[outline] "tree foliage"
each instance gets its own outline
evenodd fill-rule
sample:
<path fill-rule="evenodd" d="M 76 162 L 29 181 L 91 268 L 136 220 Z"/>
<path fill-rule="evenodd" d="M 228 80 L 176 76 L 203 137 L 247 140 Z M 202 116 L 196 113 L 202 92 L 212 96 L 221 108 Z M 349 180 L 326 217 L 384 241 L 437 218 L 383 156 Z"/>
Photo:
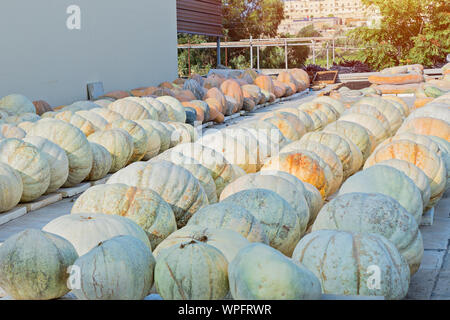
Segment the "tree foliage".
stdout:
<path fill-rule="evenodd" d="M 284 18 L 284 6 L 282 0 L 223 0 L 223 16 L 224 32 L 230 41 L 237 41 L 243 39 L 248 39 L 251 35 L 253 38 L 266 37 L 275 37 L 277 34 L 277 30 L 279 25 Z"/>
<path fill-rule="evenodd" d="M 408 63 L 419 63 L 430 67 L 443 62 L 450 51 L 450 2 L 446 0 L 362 0 L 365 5 L 378 7 L 382 17 L 378 26 L 374 28 L 366 27 L 359 27 L 350 32 L 350 36 L 362 46 L 368 49 L 359 51 L 359 58 L 364 62 L 379 70 L 391 66 Z"/>

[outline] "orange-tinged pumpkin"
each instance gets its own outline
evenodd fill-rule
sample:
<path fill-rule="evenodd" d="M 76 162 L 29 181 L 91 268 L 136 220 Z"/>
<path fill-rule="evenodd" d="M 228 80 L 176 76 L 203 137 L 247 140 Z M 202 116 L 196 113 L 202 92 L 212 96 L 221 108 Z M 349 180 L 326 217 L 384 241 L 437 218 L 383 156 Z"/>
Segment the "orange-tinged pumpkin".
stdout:
<path fill-rule="evenodd" d="M 292 69 L 290 72 L 293 77 L 298 81 L 303 81 L 305 84 L 306 85 L 305 89 L 309 87 L 310 85 L 310 80 L 309 76 L 307 72 L 301 69 Z"/>
<path fill-rule="evenodd" d="M 275 94 L 275 90 L 273 81 L 270 77 L 265 75 L 260 75 L 262 76 L 258 76 L 254 81 L 255 86 L 256 85 L 262 90 L 268 91 L 270 93 Z"/>
<path fill-rule="evenodd" d="M 398 133 L 410 132 L 418 134 L 436 136 L 450 142 L 450 124 L 442 120 L 428 117 L 422 118 L 417 118 L 410 120 L 403 124 L 403 126 L 399 129 Z"/>
<path fill-rule="evenodd" d="M 222 91 L 224 95 L 232 97 L 236 100 L 238 107 L 238 112 L 243 106 L 244 98 L 242 90 L 240 86 L 237 81 L 229 79 L 222 83 L 221 87 L 221 91 Z"/>

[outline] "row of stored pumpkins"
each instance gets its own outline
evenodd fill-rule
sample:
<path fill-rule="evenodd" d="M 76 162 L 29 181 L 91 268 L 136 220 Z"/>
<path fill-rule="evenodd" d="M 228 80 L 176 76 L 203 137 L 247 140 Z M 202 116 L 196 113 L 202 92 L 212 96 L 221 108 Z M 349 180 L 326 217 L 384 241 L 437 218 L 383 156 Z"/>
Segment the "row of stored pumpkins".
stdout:
<path fill-rule="evenodd" d="M 423 209 L 436 203 L 447 186 L 444 160 L 448 155 L 448 123 L 439 130 L 430 131 L 448 111 L 448 107 L 441 107 L 424 119 L 416 110 L 409 116 L 409 108 L 399 99 L 367 97 L 350 107 L 330 98 L 323 97 L 293 109 L 276 112 L 262 119 L 235 129 L 214 133 L 215 138 L 208 140 L 207 135 L 194 143 L 182 144 L 150 161 L 132 164 L 113 175 L 106 185 L 91 188 L 78 199 L 71 214 L 51 222 L 43 230 L 64 237 L 74 246 L 71 253 L 72 259 L 82 269 L 81 285 L 72 291 L 81 299 L 140 299 L 147 295 L 155 279 L 156 290 L 165 299 L 223 299 L 230 292 L 234 299 L 314 299 L 320 297 L 321 292 L 339 294 L 381 295 L 391 299 L 402 299 L 408 291 L 410 273 L 414 273 L 420 264 L 423 247 L 418 226 Z M 0 267 L 2 272 L 12 265 L 22 265 L 12 254 L 28 247 L 23 242 L 19 245 L 18 237 L 34 243 L 35 237 L 49 239 L 52 235 L 27 231 L 3 244 L 0 254 L 9 257 Z M 0 286 L 17 298 L 55 298 L 59 296 L 31 290 L 23 297 L 14 290 L 24 281 L 31 286 L 36 281 L 7 271 L 0 281 Z M 368 158 L 366 168 L 384 149 L 393 158 L 353 176 Z M 391 146 L 405 140 L 421 151 L 408 158 Z M 371 266 L 378 266 L 381 272 L 381 287 L 372 288 L 367 283 Z M 148 247 L 135 245 L 131 250 L 128 237 L 113 238 L 97 246 L 98 242 L 124 233 L 144 240 Z M 118 269 L 119 264 L 129 255 L 139 257 L 125 269 Z M 433 151 L 423 144 L 428 139 L 437 139 L 442 139 Z M 88 266 L 105 260 L 105 253 L 115 257 L 94 270 Z M 323 201 L 340 188 L 339 195 L 322 208 Z M 67 291 L 62 283 L 52 283 L 48 288 L 59 288 L 59 293 Z M 125 225 L 117 222 L 118 216 L 129 217 Z M 432 121 L 434 126 L 421 126 L 420 121 Z M 264 148 L 266 144 L 279 147 L 279 153 L 272 148 Z M 312 225 L 312 232 L 304 237 L 307 227 Z M 254 135 L 253 128 L 260 128 L 261 135 Z M 59 271 L 63 261 L 54 259 Z M 284 133 L 272 135 L 275 128 Z M 147 248 L 153 248 L 155 259 Z M 148 281 L 136 281 L 137 276 Z M 237 129 L 241 134 L 229 133 Z M 209 194 L 204 187 L 211 186 Z M 129 221 L 134 220 L 141 228 Z"/>
<path fill-rule="evenodd" d="M 173 97 L 149 98 L 126 98 L 112 102 L 100 101 L 96 103 L 85 101 L 75 103 L 58 111 L 49 111 L 40 116 L 36 114 L 33 104 L 23 96 L 13 95 L 3 98 L 0 102 L 1 109 L 0 130 L 0 161 L 2 173 L 7 179 L 2 182 L 2 190 L 11 190 L 3 193 L 0 199 L 0 212 L 8 211 L 20 202 L 30 202 L 45 194 L 55 192 L 61 187 L 72 187 L 83 181 L 95 181 L 103 178 L 109 173 L 113 173 L 133 162 L 150 159 L 180 143 L 195 141 L 195 127 L 185 123 L 184 107 Z"/>
<path fill-rule="evenodd" d="M 165 82 L 156 87 L 139 88 L 129 91 L 119 91 L 108 93 L 102 98 L 111 99 L 117 99 L 129 96 L 145 97 L 150 96 L 172 96 L 182 103 L 185 109 L 188 123 L 213 121 L 217 123 L 223 122 L 225 116 L 229 116 L 242 110 L 251 111 L 259 104 L 274 102 L 276 98 L 286 97 L 307 89 L 310 85 L 310 80 L 308 75 L 304 70 L 296 69 L 281 72 L 278 76 L 274 77 L 259 74 L 254 70 L 250 69 L 243 71 L 231 71 L 226 75 L 212 73 L 205 78 L 195 74 L 190 79 L 176 79 L 173 83 Z"/>

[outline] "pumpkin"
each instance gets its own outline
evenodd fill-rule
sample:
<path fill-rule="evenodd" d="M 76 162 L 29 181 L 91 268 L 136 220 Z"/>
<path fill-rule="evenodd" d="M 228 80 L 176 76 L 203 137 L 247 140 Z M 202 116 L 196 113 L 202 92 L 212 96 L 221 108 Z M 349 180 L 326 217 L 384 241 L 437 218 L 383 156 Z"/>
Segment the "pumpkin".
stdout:
<path fill-rule="evenodd" d="M 343 168 L 344 179 L 354 173 L 354 155 L 350 146 L 350 142 L 346 139 L 337 134 L 324 132 L 313 132 L 305 135 L 301 140 L 303 143 L 307 144 L 310 142 L 315 142 L 326 146 L 332 150 L 339 158 L 342 164 Z"/>
<path fill-rule="evenodd" d="M 97 108 L 101 107 L 100 106 L 91 101 L 79 101 L 75 102 L 71 105 L 69 107 L 65 107 L 69 110 L 73 112 L 76 112 L 82 110 L 91 110 Z"/>
<path fill-rule="evenodd" d="M 201 208 L 208 205 L 208 198 L 203 188 L 197 179 L 187 170 L 182 167 L 167 161 L 159 160 L 161 161 L 143 162 L 139 162 L 132 164 L 116 173 L 108 180 L 108 184 L 123 183 L 132 186 L 154 190 L 167 202 L 171 205 L 174 212 L 178 227 L 183 227 L 194 213 Z"/>
<path fill-rule="evenodd" d="M 67 285 L 67 281 L 69 277 L 68 268 L 73 265 L 78 256 L 73 246 L 65 239 L 56 235 L 33 229 L 27 229 L 8 238 L 0 247 L 0 286 L 13 298 L 19 300 L 47 300 L 56 299 L 63 296 L 69 292 Z"/>
<path fill-rule="evenodd" d="M 300 81 L 304 82 L 305 86 L 306 86 L 305 89 L 310 87 L 310 80 L 309 76 L 307 72 L 301 69 L 296 69 L 298 68 L 290 70 L 290 73 L 294 78 L 295 79 L 300 82 Z"/>
<path fill-rule="evenodd" d="M 159 136 L 160 140 L 160 145 L 159 154 L 167 150 L 171 147 L 171 133 L 173 128 L 169 129 L 159 121 L 151 120 L 137 120 L 135 122 L 145 129 L 150 138 L 149 142 L 151 151 L 153 144 L 155 153 L 156 149 L 157 140 L 156 133 L 154 138 L 152 133 L 148 133 L 153 128 Z M 152 153 L 150 150 L 150 155 Z M 146 156 L 144 156 L 145 161 Z"/>
<path fill-rule="evenodd" d="M 177 230 L 174 214 L 170 206 L 154 191 L 147 189 L 141 189 L 121 184 L 109 184 L 107 185 L 100 185 L 92 187 L 86 191 L 76 200 L 71 212 L 73 214 L 95 213 L 100 212 L 109 215 L 115 215 L 125 217 L 130 219 L 140 226 L 146 233 L 151 244 L 151 248 L 154 248 L 170 234 Z"/>
<path fill-rule="evenodd" d="M 261 174 L 249 174 L 237 179 L 228 185 L 223 191 L 219 200 L 223 201 L 232 195 L 245 190 L 258 189 L 266 189 L 276 193 L 288 202 L 295 211 L 298 216 L 300 225 L 301 232 L 305 232 L 309 217 L 309 207 L 303 194 L 298 190 L 296 186 L 287 180 L 280 176 L 269 174 L 265 172 Z"/>
<path fill-rule="evenodd" d="M 205 101 L 208 105 L 210 112 L 210 117 L 214 122 L 218 123 L 222 123 L 224 120 L 224 116 L 222 113 L 223 111 L 221 106 L 219 102 L 215 99 L 206 99 Z"/>
<path fill-rule="evenodd" d="M 439 105 L 435 105 L 431 104 L 417 110 L 413 111 L 410 115 L 406 120 L 407 121 L 418 118 L 424 118 L 426 117 L 433 118 L 445 121 L 445 122 L 450 123 L 450 108 Z"/>
<path fill-rule="evenodd" d="M 325 145 L 319 143 L 307 141 L 297 141 L 288 145 L 281 150 L 281 153 L 285 153 L 303 150 L 311 152 L 322 159 L 329 167 L 333 173 L 333 177 L 330 183 L 330 188 L 329 193 L 334 194 L 338 190 L 342 183 L 344 174 L 343 173 L 343 166 L 341 161 L 335 152 L 331 149 Z"/>
<path fill-rule="evenodd" d="M 252 189 L 239 192 L 232 195 L 225 199 L 224 202 L 233 203 L 246 209 L 260 221 L 266 231 L 270 245 L 284 254 L 290 256 L 296 244 L 300 239 L 304 233 L 299 217 L 290 204 L 275 192 L 265 189 Z"/>
<path fill-rule="evenodd" d="M 361 152 L 363 157 L 363 161 L 366 161 L 370 155 L 372 150 L 372 140 L 369 134 L 367 129 L 357 123 L 339 120 L 337 122 L 330 124 L 325 127 L 323 131 L 329 133 L 333 133 L 338 135 L 342 138 L 346 138 L 352 142 L 355 146 L 359 148 Z"/>
<path fill-rule="evenodd" d="M 171 122 L 169 123 L 162 123 L 162 125 L 166 127 L 166 129 L 170 131 L 171 146 L 175 146 L 181 144 L 188 143 L 192 142 L 192 137 L 190 132 L 187 128 L 183 126 L 177 125 L 178 123 Z"/>
<path fill-rule="evenodd" d="M 246 209 L 233 203 L 222 202 L 214 204 L 205 207 L 196 212 L 189 221 L 187 225 L 188 226 L 194 225 L 206 228 L 226 229 L 234 231 L 245 237 L 250 242 L 257 242 L 268 243 L 266 232 L 262 224 Z"/>
<path fill-rule="evenodd" d="M 260 88 L 258 86 L 254 85 L 245 85 L 240 89 L 242 89 L 244 98 L 247 98 L 252 100 L 256 105 L 261 103 L 264 99 L 265 102 L 265 97 L 262 93 Z"/>
<path fill-rule="evenodd" d="M 106 120 L 100 115 L 91 111 L 81 110 L 76 112 L 76 114 L 89 121 L 93 124 L 95 132 L 96 131 L 104 130 L 108 124 L 108 121 Z"/>
<path fill-rule="evenodd" d="M 379 120 L 371 116 L 363 114 L 351 113 L 352 114 L 343 115 L 339 120 L 351 122 L 358 124 L 365 128 L 369 133 L 374 138 L 372 142 L 372 149 L 376 149 L 376 146 L 388 138 L 390 134 Z"/>
<path fill-rule="evenodd" d="M 237 104 L 237 108 L 236 112 L 240 110 L 241 110 L 244 100 L 244 96 L 242 90 L 240 86 L 235 80 L 229 79 L 222 83 L 220 88 L 223 93 L 225 96 L 229 96 L 235 99 Z"/>
<path fill-rule="evenodd" d="M 87 137 L 95 132 L 96 132 L 96 128 L 93 123 L 71 111 L 65 111 L 55 114 L 54 119 L 61 120 L 72 125 L 77 128 L 80 129 L 83 134 Z"/>
<path fill-rule="evenodd" d="M 16 126 L 26 132 L 28 134 L 29 131 L 34 124 L 33 122 L 24 122 L 20 123 Z M 1 123 L 1 119 L 0 121 Z"/>
<path fill-rule="evenodd" d="M 204 145 L 215 150 L 220 153 L 232 164 L 238 165 L 240 167 L 247 173 L 253 173 L 257 171 L 258 162 L 257 161 L 257 156 L 244 142 L 226 134 L 226 131 L 222 131 L 210 130 L 215 132 L 210 134 L 207 130 L 204 134 L 196 143 Z"/>
<path fill-rule="evenodd" d="M 293 141 L 300 139 L 307 131 L 302 121 L 296 116 L 291 113 L 278 111 L 261 118 L 262 119 L 269 119 L 274 117 L 280 119 L 280 122 L 269 121 L 279 128 L 282 133 L 289 139 Z M 287 130 L 290 126 L 293 130 L 292 134 Z M 290 139 L 288 135 L 293 135 Z M 283 124 L 289 124 L 287 126 Z M 286 135 L 284 132 L 282 131 L 286 131 Z"/>
<path fill-rule="evenodd" d="M 36 109 L 33 103 L 26 97 L 22 95 L 18 94 L 11 94 L 0 99 L 0 110 L 6 112 L 11 115 L 17 115 L 25 113 L 36 113 Z"/>
<path fill-rule="evenodd" d="M 32 145 L 38 149 L 43 157 L 47 160 L 50 168 L 50 183 L 48 188 L 47 188 L 46 194 L 52 193 L 58 190 L 67 180 L 69 173 L 69 160 L 64 150 L 56 144 L 47 139 L 40 137 L 27 136 L 23 141 L 28 143 Z"/>
<path fill-rule="evenodd" d="M 405 210 L 397 201 L 390 197 L 380 194 L 354 193 L 349 193 L 338 197 L 326 204 L 322 209 L 312 227 L 312 231 L 323 230 L 337 230 L 362 233 L 369 233 L 381 235 L 393 243 L 408 263 L 411 275 L 417 272 L 420 266 L 424 251 L 423 242 L 419 227 L 414 217 Z"/>
<path fill-rule="evenodd" d="M 0 213 L 8 211 L 14 208 L 20 201 L 23 191 L 23 186 L 22 179 L 18 171 L 17 171 L 7 164 L 0 162 L 0 175 L 3 179 L 0 179 Z"/>
<path fill-rule="evenodd" d="M 346 108 L 344 104 L 339 100 L 326 96 L 322 96 L 316 98 L 311 102 L 316 103 L 322 104 L 321 103 L 332 106 L 333 109 L 337 112 L 339 116 L 343 114 L 346 110 Z"/>
<path fill-rule="evenodd" d="M 203 98 L 203 100 L 212 99 L 216 100 L 218 104 L 220 107 L 220 112 L 222 112 L 225 110 L 226 104 L 226 100 L 224 95 L 218 88 L 214 87 L 214 88 L 209 89 L 206 94 Z"/>
<path fill-rule="evenodd" d="M 151 251 L 151 245 L 145 232 L 133 221 L 120 216 L 112 215 L 108 215 L 101 213 L 75 213 L 68 215 L 64 215 L 51 221 L 43 227 L 43 231 L 57 235 L 67 239 L 73 245 L 79 256 L 83 256 L 94 248 L 98 246 L 99 243 L 120 235 L 127 235 L 132 236 L 138 239 L 148 247 Z"/>
<path fill-rule="evenodd" d="M 393 159 L 389 159 L 391 160 L 386 160 L 379 163 L 381 165 L 390 166 L 402 172 L 408 176 L 415 184 L 419 189 L 422 196 L 423 206 L 425 209 L 428 205 L 430 198 L 431 191 L 430 190 L 430 184 L 428 178 L 423 171 L 413 164 L 403 160 Z"/>
<path fill-rule="evenodd" d="M 186 80 L 183 86 L 183 89 L 191 91 L 197 100 L 202 100 L 204 94 L 202 86 L 199 82 L 193 79 L 189 79 L 187 80 Z"/>
<path fill-rule="evenodd" d="M 155 282 L 156 290 L 164 300 L 223 300 L 229 291 L 228 276 L 227 271 L 228 263 L 224 255 L 213 246 L 194 240 L 179 245 L 175 245 L 160 252 L 157 261 L 155 269 Z"/>
<path fill-rule="evenodd" d="M 174 90 L 175 98 L 181 102 L 184 102 L 194 100 L 198 98 L 189 90 Z"/>
<path fill-rule="evenodd" d="M 324 201 L 322 196 L 318 189 L 314 186 L 306 182 L 303 182 L 305 192 L 304 194 L 309 206 L 310 210 L 310 219 L 308 225 L 308 227 L 314 222 L 319 212 L 323 206 L 324 205 Z"/>
<path fill-rule="evenodd" d="M 23 130 L 19 128 L 14 125 L 8 124 L 0 124 L 0 134 L 5 138 L 12 138 L 21 139 L 25 138 L 26 134 L 27 133 Z"/>
<path fill-rule="evenodd" d="M 393 137 L 386 140 L 378 146 L 375 150 L 375 152 L 381 149 L 389 144 L 394 141 L 404 140 L 409 141 L 426 146 L 427 148 L 436 153 L 440 152 L 439 151 L 439 146 L 433 140 L 429 138 L 431 136 L 421 135 L 409 132 L 404 132 L 406 133 L 401 133 Z"/>
<path fill-rule="evenodd" d="M 272 78 L 266 75 L 260 75 L 254 80 L 254 84 L 258 86 L 260 89 L 268 92 L 273 94 L 274 92 L 274 84 Z"/>
<path fill-rule="evenodd" d="M 69 161 L 69 175 L 67 180 L 63 187 L 72 187 L 83 181 L 89 174 L 92 168 L 93 158 L 92 151 L 89 142 L 79 129 L 63 121 L 52 119 L 44 119 L 37 122 L 28 132 L 28 136 L 39 136 L 45 138 L 61 147 L 65 151 Z"/>
<path fill-rule="evenodd" d="M 152 100 L 148 100 L 140 97 L 128 97 L 123 100 L 129 101 L 133 101 L 139 104 L 145 108 L 149 114 L 151 119 L 154 120 L 159 120 L 158 111 L 153 105 L 153 104 Z"/>
<path fill-rule="evenodd" d="M 240 128 L 229 128 L 220 130 L 227 136 L 233 137 L 246 146 L 250 150 L 257 150 L 257 170 L 259 171 L 263 164 L 266 159 L 270 157 L 271 151 L 267 140 L 267 136 L 264 136 L 264 132 L 262 135 L 258 131 L 254 129 Z"/>
<path fill-rule="evenodd" d="M 382 236 L 374 234 L 358 233 L 330 230 L 319 230 L 304 237 L 298 244 L 293 255 L 293 259 L 301 263 L 318 277 L 322 285 L 322 290 L 324 294 L 375 296 L 383 296 L 387 299 L 403 299 L 409 290 L 410 271 L 406 261 L 393 244 Z M 374 271 L 381 277 L 379 282 L 380 286 L 372 286 Z"/>
<path fill-rule="evenodd" d="M 27 121 L 32 122 L 36 122 L 40 120 L 42 118 L 41 117 L 34 113 L 26 113 L 22 114 L 13 116 L 6 117 L 5 120 L 6 122 L 14 125 L 18 125 L 19 123 Z"/>
<path fill-rule="evenodd" d="M 396 96 L 383 96 L 382 99 L 391 102 L 401 113 L 403 117 L 404 118 L 408 117 L 408 116 L 410 113 L 410 109 L 407 103 L 402 99 Z"/>
<path fill-rule="evenodd" d="M 152 108 L 156 110 L 157 114 L 157 117 L 158 121 L 165 122 L 169 121 L 169 113 L 165 103 L 162 102 L 155 98 L 151 97 L 143 97 L 142 99 L 148 104 L 150 104 Z"/>
<path fill-rule="evenodd" d="M 108 174 L 111 169 L 112 163 L 112 157 L 108 150 L 103 146 L 96 143 L 90 143 L 91 148 L 93 156 L 93 161 L 92 168 L 90 173 L 86 179 L 86 181 L 95 181 L 99 180 L 103 178 Z"/>
<path fill-rule="evenodd" d="M 262 171 L 273 171 L 271 170 L 283 171 L 292 174 L 300 180 L 314 185 L 325 199 L 329 186 L 326 178 L 324 169 L 321 167 L 319 162 L 309 154 L 305 152 L 290 152 L 288 153 L 282 153 L 268 160 L 262 169 Z"/>
<path fill-rule="evenodd" d="M 182 136 L 186 135 L 185 139 L 183 138 L 181 143 L 189 143 L 197 140 L 198 138 L 200 129 L 197 126 L 197 128 L 192 125 L 187 123 L 175 122 L 168 122 L 167 124 L 174 127 Z"/>
<path fill-rule="evenodd" d="M 100 100 L 95 100 L 94 103 L 102 107 L 103 108 L 107 108 L 109 104 L 110 104 L 115 100 L 105 99 L 98 99 Z"/>
<path fill-rule="evenodd" d="M 288 107 L 290 108 L 285 108 L 277 109 L 277 112 L 289 113 L 297 117 L 302 123 L 305 128 L 306 132 L 312 131 L 314 124 L 310 116 L 305 112 L 293 107 Z"/>
<path fill-rule="evenodd" d="M 199 226 L 197 225 L 188 225 L 176 231 L 159 244 L 153 252 L 156 258 L 158 258 L 160 252 L 170 247 L 183 244 L 193 240 L 210 245 L 218 249 L 224 255 L 228 262 L 231 262 L 235 257 L 239 250 L 250 244 L 250 242 L 237 232 L 225 229 L 217 229 Z"/>
<path fill-rule="evenodd" d="M 439 148 L 438 155 L 441 155 L 445 163 L 447 170 L 447 184 L 446 188 L 448 189 L 450 186 L 450 143 L 438 137 L 432 136 L 428 136 L 431 140 L 437 144 Z"/>
<path fill-rule="evenodd" d="M 192 158 L 184 156 L 183 154 L 176 152 L 172 152 L 168 153 L 165 153 L 153 159 L 155 161 L 163 160 L 171 162 L 177 165 L 181 166 L 190 172 L 199 181 L 207 195 L 209 203 L 217 203 L 218 199 L 215 182 L 214 181 L 209 170 L 207 168 L 200 164 L 200 162 Z"/>
<path fill-rule="evenodd" d="M 125 118 L 124 117 L 118 113 L 114 111 L 104 108 L 95 108 L 97 109 L 92 109 L 91 112 L 93 112 L 99 115 L 104 118 L 107 122 L 111 123 L 117 120 L 121 120 Z"/>
<path fill-rule="evenodd" d="M 35 108 L 36 112 L 39 116 L 49 111 L 53 111 L 52 107 L 45 101 L 41 100 L 37 101 L 33 101 L 33 104 Z"/>
<path fill-rule="evenodd" d="M 318 110 L 322 112 L 326 115 L 327 121 L 327 123 L 331 123 L 335 121 L 339 118 L 340 115 L 330 104 L 322 102 L 307 102 L 302 104 L 297 108 L 300 110 L 309 113 L 307 114 L 313 113 Z"/>
<path fill-rule="evenodd" d="M 164 104 L 164 106 L 167 111 L 169 120 L 184 123 L 186 122 L 186 114 L 183 106 L 178 100 L 173 97 L 167 96 L 162 96 L 155 99 L 158 101 Z"/>
<path fill-rule="evenodd" d="M 264 244 L 253 244 L 242 249 L 228 267 L 231 294 L 235 300 L 320 300 L 322 294 L 320 281 L 312 272 L 299 263 L 288 258 L 276 250 Z"/>
<path fill-rule="evenodd" d="M 384 115 L 387 120 L 389 124 L 390 130 L 387 131 L 392 135 L 395 134 L 402 124 L 404 117 L 401 111 L 396 108 L 394 104 L 386 100 L 376 97 L 366 97 L 359 101 L 356 105 L 362 104 L 366 104 L 374 106 L 379 111 Z"/>
<path fill-rule="evenodd" d="M 419 83 L 424 82 L 424 76 L 420 74 L 414 73 L 410 73 L 412 74 L 388 74 L 384 75 L 384 74 L 373 75 L 369 76 L 368 80 L 373 84 L 388 84 L 399 85 Z"/>
<path fill-rule="evenodd" d="M 285 119 L 269 114 L 269 116 L 267 117 L 263 117 L 262 121 L 268 122 L 272 124 L 277 127 L 286 138 L 293 141 L 299 140 L 301 137 L 290 122 Z"/>
<path fill-rule="evenodd" d="M 145 131 L 147 138 L 147 152 L 142 159 L 146 161 L 151 159 L 158 155 L 160 151 L 161 147 L 161 140 L 160 135 L 158 131 L 154 125 L 154 121 L 150 120 L 136 120 L 135 123 L 139 125 Z"/>
<path fill-rule="evenodd" d="M 364 170 L 349 178 L 342 186 L 340 190 L 339 195 L 355 192 L 372 193 L 380 193 L 393 198 L 399 202 L 416 220 L 419 225 L 422 220 L 423 206 L 422 197 L 420 191 L 413 181 L 405 174 L 401 171 L 389 166 L 377 165 Z"/>
<path fill-rule="evenodd" d="M 313 123 L 312 129 L 309 131 L 319 131 L 323 129 L 328 123 L 328 118 L 326 114 L 322 111 L 317 109 L 311 109 L 303 107 L 298 108 L 298 110 L 307 114 L 311 119 Z"/>
<path fill-rule="evenodd" d="M 242 123 L 241 127 L 245 128 L 251 131 L 252 133 L 259 142 L 260 146 L 264 147 L 265 144 L 267 147 L 267 152 L 262 152 L 262 154 L 266 154 L 261 158 L 263 159 L 267 156 L 274 155 L 278 153 L 280 148 L 284 147 L 286 145 L 290 142 L 275 125 L 270 122 L 255 120 L 251 121 Z"/>
<path fill-rule="evenodd" d="M 127 132 L 131 137 L 133 141 L 133 153 L 127 164 L 138 161 L 142 160 L 147 153 L 149 146 L 149 141 L 145 130 L 139 125 L 135 122 L 130 120 L 117 120 L 108 125 L 106 129 L 121 129 Z"/>
<path fill-rule="evenodd" d="M 432 136 L 436 136 L 450 142 L 450 124 L 442 120 L 437 119 L 428 117 L 421 118 L 417 118 L 406 121 L 403 125 L 399 130 L 398 133 L 410 132 L 418 134 L 428 135 Z"/>
<path fill-rule="evenodd" d="M 30 202 L 37 199 L 46 192 L 50 184 L 50 167 L 46 157 L 37 148 L 30 144 L 17 139 L 11 138 L 13 139 L 5 139 L 0 141 L 0 161 L 7 164 L 18 172 L 22 180 L 23 188 L 21 202 Z"/>
<path fill-rule="evenodd" d="M 425 173 L 429 179 L 431 192 L 430 201 L 426 209 L 433 207 L 441 198 L 446 186 L 446 167 L 442 158 L 425 146 L 411 141 L 403 140 L 397 140 L 399 141 L 394 141 L 373 153 L 366 163 L 365 168 L 372 166 L 377 163 L 387 160 L 392 159 L 404 160 L 415 165 Z"/>
<path fill-rule="evenodd" d="M 219 196 L 227 184 L 233 181 L 234 176 L 234 172 L 231 164 L 226 160 L 222 154 L 218 152 L 211 148 L 202 145 L 197 143 L 189 143 L 187 144 L 179 145 L 171 150 L 171 151 L 180 153 L 187 157 L 197 160 L 201 164 L 209 170 L 211 175 L 214 180 L 216 187 L 217 195 Z"/>
<path fill-rule="evenodd" d="M 278 81 L 282 82 L 290 86 L 294 89 L 296 89 L 292 91 L 295 93 L 299 91 L 300 91 L 301 87 L 300 84 L 289 72 L 285 71 L 281 71 L 278 75 L 277 80 Z"/>
<path fill-rule="evenodd" d="M 94 134 L 89 137 L 89 142 L 98 144 L 104 147 L 110 153 L 112 161 L 111 168 L 109 173 L 113 173 L 118 171 L 127 165 L 129 161 L 133 155 L 134 151 L 134 146 L 133 139 L 128 132 L 122 129 L 109 129 L 111 130 L 100 131 Z"/>
<path fill-rule="evenodd" d="M 124 99 L 117 100 L 109 105 L 108 104 L 108 109 L 115 112 L 119 113 L 124 119 L 129 120 L 137 120 L 152 119 L 152 117 L 148 110 L 142 105 L 135 100 L 131 100 L 128 98 L 122 98 Z"/>
<path fill-rule="evenodd" d="M 73 293 L 79 300 L 142 300 L 150 293 L 153 282 L 154 270 L 156 261 L 148 247 L 139 240 L 132 236 L 124 235 L 126 236 L 118 236 L 101 243 L 85 255 L 79 258 L 75 262 L 73 266 L 80 270 L 79 279 L 79 287 L 73 289 Z"/>
<path fill-rule="evenodd" d="M 389 122 L 385 116 L 375 107 L 370 105 L 364 104 L 356 104 L 346 110 L 343 115 L 351 114 L 355 113 L 358 114 L 362 114 L 370 116 L 379 120 L 382 125 L 384 129 L 392 134 L 391 129 Z"/>

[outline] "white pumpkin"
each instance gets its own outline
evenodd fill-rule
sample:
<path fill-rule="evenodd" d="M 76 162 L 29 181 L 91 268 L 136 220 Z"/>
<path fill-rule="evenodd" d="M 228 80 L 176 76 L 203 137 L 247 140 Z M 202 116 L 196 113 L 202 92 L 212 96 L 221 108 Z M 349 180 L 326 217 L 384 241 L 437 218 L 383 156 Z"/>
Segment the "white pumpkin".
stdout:
<path fill-rule="evenodd" d="M 384 296 L 387 300 L 403 299 L 409 290 L 410 272 L 407 262 L 394 245 L 383 237 L 375 234 L 352 233 L 343 231 L 321 230 L 306 235 L 298 244 L 293 255 L 293 259 L 300 262 L 317 276 L 321 282 L 323 293 L 327 294 L 344 295 L 379 296 Z M 380 276 L 379 287 L 370 285 L 371 277 L 375 272 Z"/>
<path fill-rule="evenodd" d="M 90 144 L 93 156 L 93 161 L 92 168 L 90 173 L 86 179 L 86 181 L 96 181 L 101 179 L 105 177 L 111 169 L 112 165 L 112 158 L 110 152 L 106 148 L 99 144 L 90 142 Z"/>
<path fill-rule="evenodd" d="M 132 187 L 122 184 L 108 184 L 95 186 L 90 188 L 86 191 L 75 201 L 71 213 L 75 214 L 80 213 L 93 213 L 100 212 L 105 214 L 122 216 L 131 219 L 141 227 L 146 232 L 153 249 L 169 235 L 177 230 L 175 217 L 171 207 L 155 192 L 151 190 Z"/>
<path fill-rule="evenodd" d="M 17 139 L 5 139 L 0 141 L 0 162 L 6 163 L 18 172 L 22 178 L 23 188 L 21 202 L 30 202 L 37 199 L 45 193 L 49 187 L 51 178 L 50 171 L 50 167 L 46 156 L 43 155 L 37 148 L 30 144 Z"/>
<path fill-rule="evenodd" d="M 45 138 L 39 137 L 28 136 L 22 140 L 36 147 L 46 159 L 50 167 L 50 184 L 46 192 L 47 193 L 51 193 L 57 191 L 61 187 L 62 187 L 67 180 L 69 173 L 69 160 L 64 150 L 56 144 Z"/>
<path fill-rule="evenodd" d="M 98 213 L 91 214 L 87 213 L 65 215 L 51 221 L 42 230 L 62 237 L 66 239 L 73 245 L 79 256 L 83 256 L 102 242 L 110 239 L 116 236 L 123 235 L 130 235 L 140 240 L 151 250 L 151 245 L 145 232 L 134 222 L 126 218 L 114 215 L 109 215 Z"/>
<path fill-rule="evenodd" d="M 18 94 L 11 94 L 0 99 L 0 110 L 5 111 L 11 115 L 17 115 L 25 113 L 36 113 L 36 110 L 32 102 L 26 97 L 22 95 Z"/>
<path fill-rule="evenodd" d="M 137 162 L 123 169 L 116 173 L 108 180 L 108 184 L 121 183 L 141 188 L 154 190 L 167 202 L 171 205 L 176 217 L 178 227 L 183 227 L 194 213 L 201 208 L 209 204 L 207 196 L 199 181 L 187 170 L 170 162 L 162 161 L 142 162 Z"/>
<path fill-rule="evenodd" d="M 7 164 L 0 162 L 0 213 L 8 211 L 13 208 L 19 203 L 22 196 L 23 190 L 23 186 L 22 179 L 20 175 L 17 171 Z"/>

